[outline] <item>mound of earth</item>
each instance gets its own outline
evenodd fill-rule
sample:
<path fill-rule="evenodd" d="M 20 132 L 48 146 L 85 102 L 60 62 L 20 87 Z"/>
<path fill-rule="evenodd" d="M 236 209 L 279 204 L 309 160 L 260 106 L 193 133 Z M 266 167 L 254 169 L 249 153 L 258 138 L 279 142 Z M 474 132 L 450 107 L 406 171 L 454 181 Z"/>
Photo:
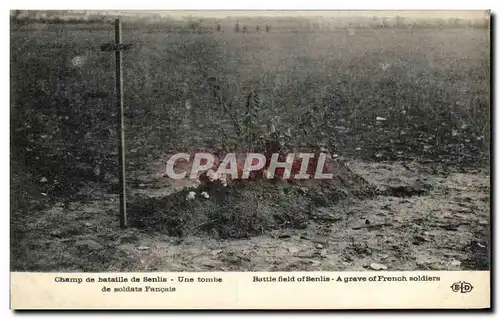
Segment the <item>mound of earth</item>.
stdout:
<path fill-rule="evenodd" d="M 129 222 L 130 226 L 142 229 L 163 232 L 171 236 L 185 236 L 195 234 L 219 238 L 246 238 L 264 233 L 266 231 L 281 228 L 305 228 L 318 207 L 330 206 L 339 200 L 351 196 L 361 197 L 375 194 L 376 188 L 359 176 L 354 173 L 340 161 L 334 161 L 333 165 L 334 179 L 322 180 L 313 180 L 289 182 L 278 180 L 266 180 L 250 181 L 246 180 L 234 181 L 226 186 L 215 184 L 208 187 L 188 187 L 164 197 L 151 197 L 144 194 L 136 195 L 130 199 L 128 206 Z M 191 191 L 196 192 L 196 197 L 191 200 L 186 199 Z M 209 199 L 200 195 L 204 191 L 209 194 Z"/>

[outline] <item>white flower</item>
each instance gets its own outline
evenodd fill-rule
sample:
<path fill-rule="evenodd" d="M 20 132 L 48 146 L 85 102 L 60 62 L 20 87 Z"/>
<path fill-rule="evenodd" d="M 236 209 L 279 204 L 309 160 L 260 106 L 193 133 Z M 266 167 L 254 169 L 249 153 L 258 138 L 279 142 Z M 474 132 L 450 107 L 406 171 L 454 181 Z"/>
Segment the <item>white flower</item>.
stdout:
<path fill-rule="evenodd" d="M 187 201 L 194 200 L 195 198 L 195 193 L 194 191 L 190 191 L 187 196 L 186 199 Z"/>
<path fill-rule="evenodd" d="M 218 179 L 222 181 L 223 182 L 227 182 L 227 174 L 223 174 L 225 173 L 221 174 L 218 176 Z"/>
<path fill-rule="evenodd" d="M 74 67 L 80 67 L 84 65 L 86 60 L 87 59 L 83 56 L 76 56 L 72 58 L 71 62 Z"/>
<path fill-rule="evenodd" d="M 380 117 L 376 117 L 376 120 L 379 121 L 385 121 L 386 119 L 387 118 Z"/>
<path fill-rule="evenodd" d="M 227 187 L 228 183 L 228 175 L 223 173 L 219 175 L 219 180 L 220 180 L 222 185 L 225 187 Z"/>
<path fill-rule="evenodd" d="M 209 179 L 210 183 L 211 182 L 215 181 L 219 179 L 219 175 L 213 170 L 211 169 L 207 171 L 206 174 Z"/>
<path fill-rule="evenodd" d="M 206 199 L 209 199 L 209 194 L 206 192 L 202 192 L 201 195 L 203 197 Z"/>

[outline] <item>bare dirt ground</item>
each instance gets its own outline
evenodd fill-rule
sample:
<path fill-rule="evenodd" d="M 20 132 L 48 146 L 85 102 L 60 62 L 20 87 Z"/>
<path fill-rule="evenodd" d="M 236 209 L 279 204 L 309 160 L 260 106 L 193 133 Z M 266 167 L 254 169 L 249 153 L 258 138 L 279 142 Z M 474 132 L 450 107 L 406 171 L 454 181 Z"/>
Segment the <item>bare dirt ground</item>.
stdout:
<path fill-rule="evenodd" d="M 24 230 L 18 248 L 16 269 L 48 271 L 308 271 L 373 270 L 373 265 L 391 270 L 460 270 L 489 268 L 489 239 L 490 179 L 489 172 L 482 169 L 470 170 L 466 173 L 430 164 L 407 162 L 377 163 L 358 160 L 346 160 L 350 169 L 384 192 L 370 198 L 349 197 L 338 201 L 333 205 L 316 209 L 305 227 L 301 229 L 291 228 L 275 229 L 253 237 L 238 239 L 230 238 L 222 239 L 194 231 L 184 236 L 170 236 L 162 232 L 131 227 L 125 230 L 118 228 L 117 195 L 100 193 L 96 188 L 91 191 L 91 200 L 59 202 L 44 212 L 26 216 L 25 222 L 17 227 Z M 133 190 L 149 196 L 162 196 L 173 191 L 167 188 L 149 189 L 146 183 Z M 153 179 L 150 174 L 143 179 Z"/>

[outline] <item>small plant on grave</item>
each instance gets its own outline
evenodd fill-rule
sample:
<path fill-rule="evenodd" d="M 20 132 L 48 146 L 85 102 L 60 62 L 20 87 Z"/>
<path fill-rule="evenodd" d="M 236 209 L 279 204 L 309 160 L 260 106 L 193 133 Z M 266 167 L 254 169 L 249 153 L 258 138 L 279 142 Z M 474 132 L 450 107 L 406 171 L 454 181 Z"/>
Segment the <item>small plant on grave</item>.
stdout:
<path fill-rule="evenodd" d="M 245 108 L 246 108 L 242 123 L 243 125 L 243 132 L 246 146 L 250 150 L 257 148 L 258 138 L 258 117 L 261 110 L 261 102 L 258 96 L 253 89 L 246 97 Z"/>
<path fill-rule="evenodd" d="M 337 141 L 336 134 L 331 117 L 331 111 L 329 106 L 323 106 L 313 105 L 308 107 L 301 120 L 298 124 L 296 128 L 297 131 L 303 134 L 307 147 L 316 152 L 321 152 L 326 148 L 332 156 L 337 150 Z"/>

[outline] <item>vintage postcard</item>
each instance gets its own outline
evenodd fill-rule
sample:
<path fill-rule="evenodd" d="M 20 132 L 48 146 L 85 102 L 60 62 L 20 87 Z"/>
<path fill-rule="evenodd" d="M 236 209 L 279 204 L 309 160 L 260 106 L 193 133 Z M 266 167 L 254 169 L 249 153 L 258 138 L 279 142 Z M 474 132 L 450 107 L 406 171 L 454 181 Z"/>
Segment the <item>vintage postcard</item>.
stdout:
<path fill-rule="evenodd" d="M 11 10 L 10 15 L 10 76 L 11 210 L 10 215 L 11 309 L 486 309 L 490 307 L 491 196 L 490 145 L 491 75 L 490 11 L 181 11 Z"/>

